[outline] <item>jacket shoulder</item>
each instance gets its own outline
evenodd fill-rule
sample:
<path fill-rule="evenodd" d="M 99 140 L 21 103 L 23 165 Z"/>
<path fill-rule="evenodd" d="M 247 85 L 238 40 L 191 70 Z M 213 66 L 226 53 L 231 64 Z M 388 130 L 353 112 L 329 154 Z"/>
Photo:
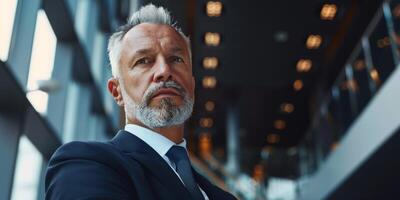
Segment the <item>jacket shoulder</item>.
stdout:
<path fill-rule="evenodd" d="M 46 174 L 45 182 L 46 192 L 46 199 L 74 199 L 79 197 L 117 199 L 131 199 L 135 194 L 131 180 L 128 179 L 128 173 L 125 164 L 124 154 L 111 144 L 106 142 L 71 142 L 61 146 L 56 150 L 49 162 Z"/>
<path fill-rule="evenodd" d="M 59 147 L 55 152 L 49 161 L 55 161 L 67 159 L 88 159 L 101 160 L 105 158 L 109 159 L 109 156 L 113 157 L 117 156 L 122 153 L 115 147 L 111 144 L 107 142 L 85 142 L 76 141 L 67 143 Z"/>

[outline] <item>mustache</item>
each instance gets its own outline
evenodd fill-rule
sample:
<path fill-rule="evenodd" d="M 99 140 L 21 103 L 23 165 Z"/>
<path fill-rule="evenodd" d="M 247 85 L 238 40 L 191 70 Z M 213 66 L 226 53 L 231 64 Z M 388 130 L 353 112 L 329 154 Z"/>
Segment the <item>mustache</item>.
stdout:
<path fill-rule="evenodd" d="M 186 92 L 182 86 L 178 83 L 174 81 L 170 80 L 165 82 L 160 82 L 152 85 L 148 88 L 144 95 L 144 99 L 143 99 L 146 104 L 148 104 L 149 101 L 152 96 L 160 90 L 169 88 L 174 89 L 178 92 L 181 97 L 182 97 L 186 96 Z"/>

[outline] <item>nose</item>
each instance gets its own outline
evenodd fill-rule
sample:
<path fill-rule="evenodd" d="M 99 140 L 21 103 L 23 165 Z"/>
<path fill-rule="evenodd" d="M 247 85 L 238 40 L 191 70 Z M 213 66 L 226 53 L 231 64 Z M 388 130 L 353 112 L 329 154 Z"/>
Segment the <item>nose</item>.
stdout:
<path fill-rule="evenodd" d="M 156 60 L 155 67 L 155 71 L 153 81 L 156 82 L 171 80 L 172 78 L 172 73 L 171 68 L 169 64 L 164 57 L 160 57 Z"/>

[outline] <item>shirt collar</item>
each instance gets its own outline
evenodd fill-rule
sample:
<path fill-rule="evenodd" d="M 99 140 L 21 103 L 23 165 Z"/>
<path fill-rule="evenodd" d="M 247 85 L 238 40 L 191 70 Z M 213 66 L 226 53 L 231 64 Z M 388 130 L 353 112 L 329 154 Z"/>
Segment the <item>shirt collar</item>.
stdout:
<path fill-rule="evenodd" d="M 126 124 L 125 128 L 125 132 L 126 131 L 136 136 L 142 140 L 155 150 L 159 155 L 163 157 L 173 145 L 177 145 L 185 148 L 186 150 L 186 141 L 187 140 L 183 139 L 182 143 L 176 144 L 164 136 L 152 130 L 133 124 Z"/>

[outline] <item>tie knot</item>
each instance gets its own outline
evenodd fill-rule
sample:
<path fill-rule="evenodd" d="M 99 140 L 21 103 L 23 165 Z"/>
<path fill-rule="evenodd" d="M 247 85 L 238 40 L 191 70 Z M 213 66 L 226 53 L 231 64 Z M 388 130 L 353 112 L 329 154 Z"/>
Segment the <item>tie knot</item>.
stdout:
<path fill-rule="evenodd" d="M 174 162 L 178 162 L 184 160 L 188 160 L 188 158 L 187 153 L 185 148 L 181 146 L 179 146 L 175 145 L 171 147 L 166 154 L 166 156 Z"/>

